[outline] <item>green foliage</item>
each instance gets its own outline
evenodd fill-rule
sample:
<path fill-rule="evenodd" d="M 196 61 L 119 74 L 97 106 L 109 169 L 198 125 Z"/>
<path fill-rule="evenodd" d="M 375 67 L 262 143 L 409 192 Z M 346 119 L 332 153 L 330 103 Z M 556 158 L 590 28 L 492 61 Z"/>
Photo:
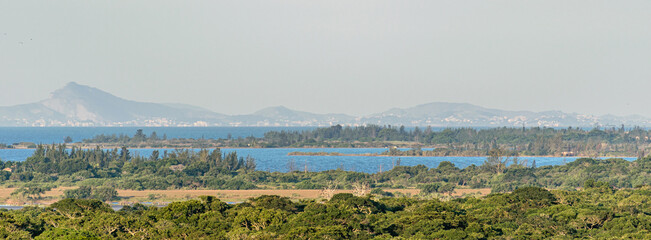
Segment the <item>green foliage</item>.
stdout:
<path fill-rule="evenodd" d="M 519 155 L 532 156 L 629 156 L 644 157 L 651 147 L 651 131 L 636 127 L 630 129 L 616 128 L 586 130 L 572 127 L 562 129 L 534 127 L 530 128 L 510 128 L 504 127 L 487 129 L 465 128 L 448 128 L 433 132 L 432 128 L 407 130 L 403 127 L 370 125 L 354 127 L 336 125 L 331 127 L 314 129 L 309 131 L 270 131 L 260 138 L 250 137 L 233 139 L 229 137 L 225 139 L 174 139 L 160 138 L 153 132 L 149 137 L 140 129 L 131 137 L 124 135 L 100 135 L 81 141 L 85 143 L 106 143 L 123 146 L 134 147 L 148 146 L 153 147 L 178 147 L 190 145 L 195 148 L 219 147 L 388 147 L 397 145 L 408 146 L 431 146 L 436 148 L 431 151 L 423 151 L 419 147 L 404 152 L 391 147 L 384 155 L 401 156 L 488 156 L 493 149 L 503 149 L 507 156 Z"/>
<path fill-rule="evenodd" d="M 555 196 L 547 190 L 542 188 L 536 187 L 522 187 L 524 188 L 519 188 L 512 192 L 509 199 L 511 203 L 516 203 L 521 204 L 527 207 L 545 207 L 550 206 L 556 202 Z"/>
<path fill-rule="evenodd" d="M 322 189 L 334 186 L 345 189 L 352 189 L 354 183 L 369 183 L 371 188 L 420 188 L 423 194 L 452 194 L 456 188 L 490 188 L 495 192 L 509 192 L 521 187 L 530 186 L 544 187 L 550 189 L 574 189 L 583 187 L 590 178 L 595 182 L 607 182 L 610 187 L 602 186 L 599 191 L 611 191 L 615 188 L 628 188 L 647 184 L 651 184 L 651 158 L 643 158 L 633 161 L 618 159 L 598 159 L 582 158 L 564 165 L 533 168 L 525 167 L 521 164 L 505 165 L 505 158 L 499 153 L 494 156 L 501 159 L 492 164 L 481 166 L 472 165 L 461 170 L 449 162 L 441 162 L 437 168 L 428 168 L 422 165 L 414 166 L 395 166 L 390 170 L 372 174 L 337 170 L 318 172 L 274 172 L 254 171 L 251 167 L 255 166 L 253 159 L 241 157 L 234 153 L 222 154 L 221 149 L 195 151 L 181 150 L 159 153 L 154 152 L 151 156 L 131 156 L 127 148 L 110 150 L 73 148 L 66 151 L 65 145 L 55 145 L 47 146 L 39 145 L 32 157 L 23 162 L 3 162 L 4 165 L 12 166 L 13 172 L 0 171 L 0 181 L 7 185 L 25 186 L 29 183 L 36 187 L 60 185 L 95 185 L 89 197 L 87 189 L 69 190 L 67 197 L 76 198 L 96 198 L 104 200 L 115 199 L 110 192 L 96 186 L 109 186 L 119 189 L 145 190 L 152 189 L 253 189 L 263 185 L 281 188 Z M 26 188 L 15 194 L 36 200 L 40 194 L 27 194 Z"/>
<path fill-rule="evenodd" d="M 79 188 L 66 190 L 64 192 L 64 196 L 65 198 L 82 199 L 87 199 L 91 197 L 92 193 L 92 188 L 89 186 L 80 186 Z"/>
<path fill-rule="evenodd" d="M 290 212 L 295 212 L 299 210 L 299 205 L 291 201 L 288 197 L 281 197 L 273 195 L 264 195 L 259 197 L 249 199 L 249 201 L 253 206 L 268 209 L 276 209 L 285 211 Z"/>
<path fill-rule="evenodd" d="M 65 240 L 89 240 L 100 239 L 93 233 L 88 231 L 78 230 L 66 228 L 54 228 L 47 231 L 35 238 L 36 240 L 42 239 Z"/>
<path fill-rule="evenodd" d="M 0 211 L 0 236 L 4 239 L 224 239 L 232 238 L 239 239 L 583 239 L 587 238 L 608 239 L 649 239 L 651 235 L 651 190 L 647 187 L 601 192 L 588 189 L 576 191 L 551 191 L 536 187 L 521 187 L 511 193 L 491 195 L 485 198 L 462 198 L 451 201 L 423 200 L 412 198 L 385 198 L 378 200 L 345 193 L 335 195 L 327 202 L 293 202 L 282 196 L 264 196 L 250 199 L 243 203 L 228 205 L 211 196 L 203 196 L 198 200 L 172 203 L 163 208 L 147 207 L 140 205 L 128 206 L 116 213 L 101 201 L 69 199 L 59 201 L 46 208 L 26 208 L 14 211 Z"/>
<path fill-rule="evenodd" d="M 82 199 L 96 199 L 102 201 L 106 201 L 115 200 L 118 198 L 118 194 L 114 187 L 110 187 L 102 186 L 94 188 L 89 186 L 82 186 L 76 189 L 65 190 L 64 193 L 65 198 Z"/>
<path fill-rule="evenodd" d="M 438 193 L 440 188 L 442 187 L 442 184 L 438 183 L 430 183 L 428 184 L 424 184 L 420 186 L 421 192 L 423 194 L 425 194 Z"/>
<path fill-rule="evenodd" d="M 454 153 L 463 142 L 467 149 L 494 149 L 492 159 L 484 166 L 471 166 L 461 170 L 449 162 L 442 162 L 436 169 L 423 166 L 396 166 L 386 172 L 371 174 L 335 170 L 319 172 L 291 172 L 287 173 L 254 171 L 256 161 L 233 154 L 222 154 L 220 150 L 156 152 L 149 157 L 131 156 L 127 148 L 109 150 L 72 148 L 66 151 L 66 145 L 38 146 L 32 156 L 24 162 L 0 162 L 4 166 L 10 166 L 13 171 L 2 171 L 0 178 L 4 183 L 21 186 L 14 195 L 37 199 L 51 186 L 62 183 L 87 186 L 65 191 L 66 197 L 73 198 L 59 201 L 46 208 L 27 208 L 17 211 L 0 211 L 0 238 L 7 239 L 228 239 L 535 239 L 612 238 L 651 239 L 651 176 L 651 158 L 642 158 L 631 162 L 620 159 L 601 159 L 582 158 L 564 165 L 531 168 L 517 160 L 507 166 L 507 158 L 518 152 L 553 153 L 559 150 L 558 142 L 569 141 L 571 147 L 581 139 L 609 140 L 609 144 L 631 145 L 630 136 L 645 136 L 645 131 L 576 130 L 534 129 L 520 130 L 519 135 L 507 128 L 494 130 L 445 130 L 438 133 L 409 131 L 403 129 L 367 127 L 354 129 L 336 126 L 297 134 L 284 132 L 267 134 L 261 143 L 279 146 L 286 144 L 335 144 L 330 140 L 347 141 L 360 138 L 366 141 L 387 140 L 405 141 L 418 136 L 418 141 L 444 143 L 449 146 L 435 154 Z M 373 195 L 359 197 L 348 193 L 336 194 L 326 202 L 308 201 L 294 202 L 283 196 L 261 196 L 242 203 L 230 205 L 210 196 L 203 196 L 196 200 L 172 203 L 162 208 L 139 205 L 127 206 L 116 213 L 102 201 L 113 200 L 117 193 L 113 187 L 142 190 L 149 189 L 189 188 L 248 189 L 263 185 L 281 188 L 352 189 L 355 183 L 368 183 Z M 495 193 L 483 198 L 458 198 L 447 201 L 432 199 L 430 194 L 451 194 L 455 188 L 490 187 Z M 406 188 L 420 188 L 425 197 L 407 198 L 403 197 L 381 198 L 391 195 L 380 188 Z M 139 133 L 131 139 L 150 142 L 160 138 Z M 531 140 L 535 138 L 531 146 L 520 149 L 519 142 Z M 413 149 L 412 154 L 427 154 L 419 149 Z M 511 143 L 514 148 L 502 148 Z"/>
<path fill-rule="evenodd" d="M 381 155 L 402 156 L 423 156 L 478 155 L 491 156 L 491 150 L 498 148 L 510 150 L 503 152 L 508 156 L 514 155 L 543 156 L 549 155 L 564 156 L 643 156 L 651 142 L 651 131 L 636 127 L 631 129 L 619 128 L 585 130 L 578 128 L 557 129 L 536 127 L 532 128 L 497 128 L 485 129 L 463 128 L 449 128 L 438 131 L 432 131 L 429 127 L 424 131 L 418 128 L 408 131 L 401 127 L 371 125 L 355 127 L 343 127 L 338 125 L 327 128 L 319 128 L 311 131 L 295 132 L 282 131 L 266 133 L 264 137 L 259 139 L 247 139 L 223 141 L 216 141 L 222 144 L 230 144 L 235 145 L 254 144 L 265 147 L 303 147 L 307 146 L 330 147 L 383 147 L 392 146 L 396 142 L 412 143 L 417 142 L 423 145 L 436 146 L 433 151 L 424 151 L 419 148 L 406 151 L 401 151 L 393 147 Z M 495 167 L 501 165 L 496 162 Z"/>
<path fill-rule="evenodd" d="M 199 214 L 206 212 L 206 206 L 199 201 L 195 200 L 190 201 L 182 202 L 174 202 L 165 207 L 161 208 L 160 213 L 161 218 L 172 221 L 177 222 L 188 223 L 195 220 Z"/>
<path fill-rule="evenodd" d="M 109 205 L 102 202 L 98 200 L 80 199 L 64 199 L 53 204 L 49 207 L 69 218 L 74 218 L 78 217 L 83 216 L 91 212 L 108 212 L 112 211 Z"/>
<path fill-rule="evenodd" d="M 118 195 L 117 191 L 112 187 L 98 187 L 94 189 L 92 194 L 92 198 L 104 201 L 116 200 Z"/>
<path fill-rule="evenodd" d="M 136 156 L 131 156 L 127 148 L 107 150 L 98 148 L 92 149 L 82 149 L 74 147 L 67 150 L 65 144 L 48 146 L 38 145 L 33 155 L 22 162 L 8 162 L 13 171 L 0 171 L 0 181 L 29 182 L 35 183 L 58 182 L 65 184 L 73 184 L 92 179 L 112 179 L 111 185 L 118 188 L 139 190 L 148 189 L 189 188 L 253 189 L 257 187 L 249 181 L 234 176 L 241 174 L 252 173 L 255 169 L 255 160 L 250 157 L 240 157 L 234 152 L 223 155 L 219 149 L 194 151 L 180 149 L 169 153 L 165 151 L 161 156 L 156 150 L 150 157 Z M 98 187 L 94 189 L 91 197 L 106 200 L 114 200 L 115 194 L 107 189 Z M 86 188 L 68 192 L 70 198 L 89 198 Z"/>
<path fill-rule="evenodd" d="M 380 188 L 376 188 L 370 191 L 372 192 L 369 193 L 376 195 L 386 197 L 393 197 L 394 195 L 393 193 L 385 191 Z"/>
<path fill-rule="evenodd" d="M 15 190 L 15 191 L 10 194 L 16 196 L 21 196 L 31 200 L 36 200 L 41 199 L 41 195 L 42 195 L 47 191 L 51 189 L 50 187 L 46 187 L 40 186 L 36 184 L 31 183 L 22 187 Z"/>

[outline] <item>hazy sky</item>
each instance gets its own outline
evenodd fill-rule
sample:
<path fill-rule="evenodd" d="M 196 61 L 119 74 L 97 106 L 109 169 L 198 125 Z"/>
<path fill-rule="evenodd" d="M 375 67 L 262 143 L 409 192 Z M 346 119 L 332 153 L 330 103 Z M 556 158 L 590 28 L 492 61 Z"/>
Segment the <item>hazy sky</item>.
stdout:
<path fill-rule="evenodd" d="M 228 114 L 250 113 L 264 107 L 282 105 L 295 109 L 321 113 L 335 112 L 359 115 L 436 101 L 472 103 L 486 107 L 514 110 L 558 110 L 583 113 L 651 116 L 651 1 L 565 1 L 542 0 L 538 1 L 433 1 L 314 1 L 160 1 L 21 1 L 0 0 L 0 105 L 11 105 L 37 101 L 48 97 L 49 93 L 71 81 L 93 86 L 131 100 L 154 102 L 178 102 L 191 104 Z"/>

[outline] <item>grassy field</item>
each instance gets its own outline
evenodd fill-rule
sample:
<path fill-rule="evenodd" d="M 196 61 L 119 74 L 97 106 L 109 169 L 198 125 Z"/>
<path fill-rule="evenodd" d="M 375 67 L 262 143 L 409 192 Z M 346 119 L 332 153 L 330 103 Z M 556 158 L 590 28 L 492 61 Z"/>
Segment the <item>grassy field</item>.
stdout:
<path fill-rule="evenodd" d="M 225 202 L 242 202 L 249 198 L 256 197 L 263 195 L 276 195 L 290 198 L 294 200 L 309 199 L 324 199 L 328 194 L 345 193 L 353 193 L 353 190 L 337 190 L 327 193 L 322 190 L 300 189 L 257 189 L 255 190 L 145 190 L 141 191 L 131 190 L 117 190 L 120 200 L 114 201 L 123 204 L 130 204 L 138 202 L 147 202 L 164 204 L 169 202 L 193 199 L 203 195 L 208 195 L 215 196 Z M 64 191 L 74 187 L 59 187 L 46 192 L 41 199 L 33 202 L 29 200 L 16 196 L 10 195 L 16 188 L 0 188 L 0 204 L 15 205 L 35 204 L 48 205 L 63 198 Z M 486 188 L 484 189 L 456 189 L 452 196 L 460 196 L 472 194 L 477 195 L 484 196 L 490 193 L 490 189 Z M 419 194 L 420 189 L 383 189 L 385 191 L 400 195 L 413 196 Z"/>

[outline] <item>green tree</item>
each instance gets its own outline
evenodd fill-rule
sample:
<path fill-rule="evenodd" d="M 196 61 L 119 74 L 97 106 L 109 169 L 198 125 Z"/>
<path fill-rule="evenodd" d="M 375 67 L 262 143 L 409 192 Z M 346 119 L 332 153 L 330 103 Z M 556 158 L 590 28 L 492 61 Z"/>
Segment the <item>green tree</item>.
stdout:
<path fill-rule="evenodd" d="M 485 161 L 483 166 L 496 174 L 500 174 L 503 173 L 506 168 L 506 163 L 508 159 L 505 155 L 503 150 L 498 148 L 494 148 L 489 151 L 489 154 Z"/>
<path fill-rule="evenodd" d="M 156 141 L 160 140 L 160 139 L 155 131 L 153 131 L 150 135 L 149 140 L 152 141 Z"/>
<path fill-rule="evenodd" d="M 438 190 L 438 192 L 445 194 L 447 193 L 451 197 L 454 192 L 454 191 L 456 188 L 456 184 L 450 183 L 445 183 L 447 184 L 443 184 Z"/>
<path fill-rule="evenodd" d="M 83 199 L 87 199 L 91 197 L 92 193 L 92 188 L 88 186 L 80 186 L 79 188 L 75 189 L 64 190 L 64 194 L 65 198 Z"/>
<path fill-rule="evenodd" d="M 42 199 L 42 195 L 51 188 L 39 186 L 35 184 L 29 184 L 25 186 L 15 190 L 10 194 L 15 196 L 18 195 L 25 197 L 31 201 L 34 202 L 34 201 Z"/>
<path fill-rule="evenodd" d="M 98 187 L 94 189 L 92 194 L 92 198 L 97 199 L 103 201 L 109 201 L 117 199 L 118 194 L 114 187 L 101 186 L 103 187 Z"/>
<path fill-rule="evenodd" d="M 147 138 L 146 134 L 144 134 L 142 129 L 138 129 L 136 132 L 136 133 L 132 139 L 133 142 L 137 142 L 137 143 L 146 141 L 147 139 Z"/>
<path fill-rule="evenodd" d="M 72 240 L 73 239 L 81 239 L 88 240 L 101 239 L 97 235 L 91 232 L 82 230 L 78 230 L 70 228 L 54 228 L 47 231 L 35 238 L 36 240 L 45 239 L 67 240 L 68 239 Z"/>

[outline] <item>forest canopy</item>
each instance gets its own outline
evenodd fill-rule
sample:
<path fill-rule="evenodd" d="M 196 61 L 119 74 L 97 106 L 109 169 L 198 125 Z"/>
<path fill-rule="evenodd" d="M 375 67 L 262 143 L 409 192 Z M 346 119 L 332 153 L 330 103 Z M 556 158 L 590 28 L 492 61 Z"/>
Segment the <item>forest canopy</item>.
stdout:
<path fill-rule="evenodd" d="M 550 238 L 567 239 L 586 238 L 609 239 L 613 238 L 636 239 L 651 239 L 651 189 L 647 186 L 635 189 L 615 190 L 600 183 L 579 191 L 551 191 L 536 187 L 523 187 L 507 194 L 493 194 L 483 198 L 466 197 L 448 201 L 434 199 L 426 200 L 414 198 L 386 198 L 375 195 L 356 196 L 348 193 L 334 195 L 331 199 L 322 201 L 292 201 L 285 197 L 273 196 L 262 196 L 237 204 L 227 204 L 212 196 L 203 196 L 198 199 L 172 203 L 164 207 L 152 207 L 141 205 L 127 206 L 116 212 L 99 200 L 69 199 L 62 200 L 44 208 L 29 207 L 16 211 L 0 210 L 0 237 L 18 239 L 212 239 L 390 239 L 399 238 L 422 239 L 543 239 Z"/>

